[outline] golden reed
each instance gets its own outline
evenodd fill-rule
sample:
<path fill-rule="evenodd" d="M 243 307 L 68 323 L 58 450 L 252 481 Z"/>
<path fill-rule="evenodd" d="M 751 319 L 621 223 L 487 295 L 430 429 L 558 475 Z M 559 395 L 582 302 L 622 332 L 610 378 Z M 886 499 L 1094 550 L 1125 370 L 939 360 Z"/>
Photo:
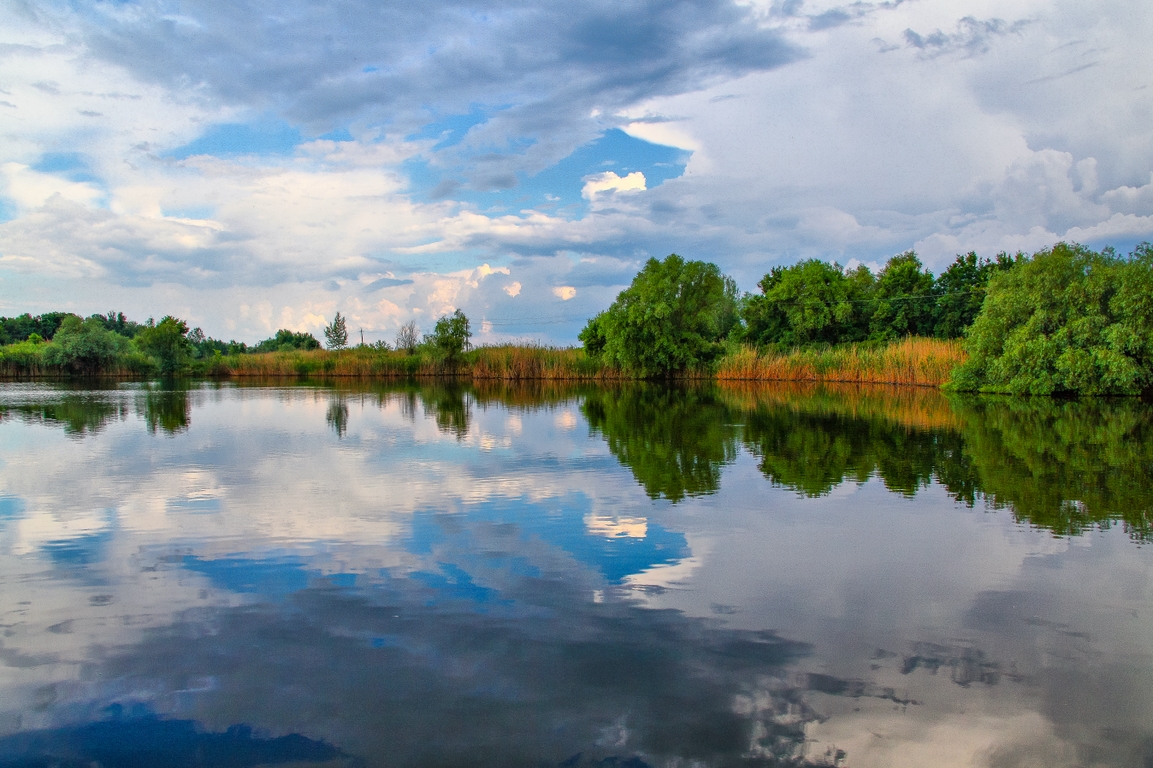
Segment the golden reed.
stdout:
<path fill-rule="evenodd" d="M 720 381 L 789 381 L 842 382 L 937 387 L 948 381 L 953 369 L 965 361 L 961 341 L 908 337 L 884 346 L 847 345 L 820 349 L 798 349 L 785 353 L 759 353 L 749 347 L 720 360 L 715 377 Z"/>
<path fill-rule="evenodd" d="M 246 377 L 314 376 L 360 378 L 395 378 L 456 376 L 476 380 L 528 381 L 537 380 L 624 381 L 635 377 L 587 356 L 582 348 L 504 345 L 479 347 L 465 354 L 459 364 L 452 365 L 422 354 L 410 355 L 395 351 L 360 348 L 338 351 L 317 350 L 228 356 L 209 363 L 203 372 L 213 375 Z M 713 374 L 701 370 L 680 378 L 713 379 L 723 382 L 748 381 L 807 381 L 939 386 L 947 381 L 953 369 L 966 359 L 959 341 L 910 337 L 884 346 L 849 345 L 824 349 L 799 349 L 784 353 L 760 353 L 747 347 L 720 359 Z"/>

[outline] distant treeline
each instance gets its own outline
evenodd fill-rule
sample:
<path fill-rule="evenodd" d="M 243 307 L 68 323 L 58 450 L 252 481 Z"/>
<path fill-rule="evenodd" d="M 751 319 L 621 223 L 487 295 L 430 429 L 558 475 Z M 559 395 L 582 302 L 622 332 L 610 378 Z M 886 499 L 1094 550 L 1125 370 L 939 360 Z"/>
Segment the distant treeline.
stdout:
<path fill-rule="evenodd" d="M 609 308 L 592 319 L 579 335 L 589 356 L 644 378 L 675 376 L 696 370 L 767 372 L 804 367 L 760 363 L 749 354 L 779 356 L 782 349 L 801 350 L 851 344 L 889 343 L 907 337 L 963 338 L 968 359 L 951 374 L 954 389 L 1022 394 L 1139 394 L 1153 390 L 1153 246 L 1143 242 L 1126 258 L 1109 249 L 1097 252 L 1079 245 L 1061 243 L 1031 255 L 1002 253 L 988 260 L 971 252 L 958 258 L 937 278 L 910 251 L 893 257 L 876 276 L 863 265 L 851 270 L 815 259 L 773 269 L 759 281 L 760 293 L 739 295 L 734 281 L 709 262 L 687 261 L 674 254 L 663 260 L 651 259 Z"/>
<path fill-rule="evenodd" d="M 318 349 L 321 345 L 312 335 L 284 330 L 252 347 L 242 342 L 217 340 L 206 336 L 200 328 L 189 329 L 185 322 L 169 315 L 158 323 L 151 319 L 143 323 L 128 320 L 122 311 L 82 318 L 72 313 L 52 312 L 36 316 L 25 314 L 15 317 L 0 317 L 0 372 L 11 375 L 63 374 L 72 375 L 150 375 L 156 373 L 211 372 L 223 357 L 268 352 Z"/>

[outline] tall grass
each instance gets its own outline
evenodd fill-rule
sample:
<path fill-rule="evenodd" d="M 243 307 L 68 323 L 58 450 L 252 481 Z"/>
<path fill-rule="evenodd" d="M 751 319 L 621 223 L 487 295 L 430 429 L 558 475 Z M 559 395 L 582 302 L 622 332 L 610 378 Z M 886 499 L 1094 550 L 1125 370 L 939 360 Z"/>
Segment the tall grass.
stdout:
<path fill-rule="evenodd" d="M 909 337 L 883 346 L 854 344 L 823 348 L 797 349 L 787 352 L 759 352 L 750 348 L 744 348 L 722 358 L 715 373 L 718 381 L 805 381 L 844 382 L 922 386 L 940 386 L 948 380 L 954 368 L 964 362 L 965 356 L 960 341 Z"/>
<path fill-rule="evenodd" d="M 420 351 L 412 356 L 398 351 L 356 348 L 337 352 L 322 350 L 240 355 L 219 358 L 208 374 L 242 377 L 322 376 L 362 378 L 460 377 L 476 380 L 524 381 L 533 380 L 615 380 L 630 378 L 621 372 L 587 356 L 582 348 L 565 348 L 503 345 L 480 347 L 465 354 L 459 362 L 451 363 Z"/>

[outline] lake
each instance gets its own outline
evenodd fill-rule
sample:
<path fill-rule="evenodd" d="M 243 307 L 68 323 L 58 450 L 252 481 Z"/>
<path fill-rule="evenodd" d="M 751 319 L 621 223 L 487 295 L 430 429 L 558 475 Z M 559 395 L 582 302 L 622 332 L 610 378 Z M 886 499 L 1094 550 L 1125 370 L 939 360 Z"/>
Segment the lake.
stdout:
<path fill-rule="evenodd" d="M 1153 449 L 1153 407 L 1136 401 L 960 398 L 925 390 L 788 385 L 759 387 L 356 385 L 301 382 L 266 386 L 0 384 L 0 766 L 774 766 L 1153 766 Z"/>

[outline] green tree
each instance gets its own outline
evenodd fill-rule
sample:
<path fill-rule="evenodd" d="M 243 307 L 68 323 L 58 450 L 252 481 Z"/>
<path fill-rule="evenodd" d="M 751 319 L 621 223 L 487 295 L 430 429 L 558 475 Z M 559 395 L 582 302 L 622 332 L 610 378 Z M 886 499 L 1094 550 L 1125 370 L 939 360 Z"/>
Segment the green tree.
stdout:
<path fill-rule="evenodd" d="M 280 351 L 287 352 L 298 350 L 312 350 L 320 348 L 320 343 L 312 334 L 304 332 L 296 332 L 286 329 L 279 329 L 274 337 L 262 341 L 250 350 L 259 353 Z"/>
<path fill-rule="evenodd" d="M 27 313 L 14 318 L 0 317 L 0 344 L 5 345 L 27 340 L 31 334 L 36 333 L 44 340 L 51 340 L 63 322 L 66 317 L 73 316 L 69 313 L 59 312 L 52 312 L 33 317 Z"/>
<path fill-rule="evenodd" d="M 186 363 L 192 351 L 192 345 L 187 336 L 189 329 L 187 323 L 170 315 L 164 317 L 159 323 L 155 323 L 150 319 L 137 333 L 136 342 L 141 351 L 155 359 L 162 374 L 170 375 L 180 370 Z"/>
<path fill-rule="evenodd" d="M 324 327 L 324 333 L 327 345 L 329 349 L 346 349 L 348 336 L 345 318 L 337 311 L 331 324 Z"/>
<path fill-rule="evenodd" d="M 761 294 L 747 297 L 742 307 L 742 318 L 744 322 L 744 340 L 759 346 L 767 344 L 801 345 L 815 343 L 839 343 L 863 339 L 868 320 L 864 313 L 869 293 L 872 288 L 872 275 L 867 270 L 846 274 L 838 264 L 811 259 L 783 268 L 773 268 L 759 283 Z"/>
<path fill-rule="evenodd" d="M 593 357 L 598 357 L 604 350 L 607 343 L 606 328 L 606 312 L 601 312 L 588 321 L 584 329 L 578 334 L 578 338 L 582 343 L 587 354 Z"/>
<path fill-rule="evenodd" d="M 911 250 L 891 258 L 877 277 L 869 326 L 871 339 L 890 340 L 910 335 L 927 336 L 932 335 L 934 327 L 936 303 L 935 282 L 932 274 L 922 269 L 922 264 L 915 252 Z"/>
<path fill-rule="evenodd" d="M 988 282 L 994 274 L 1008 270 L 1025 256 L 1019 252 L 1015 258 L 1005 253 L 998 254 L 995 260 L 980 258 L 972 251 L 964 255 L 958 255 L 953 263 L 937 278 L 936 285 L 937 303 L 934 333 L 938 338 L 960 338 L 978 315 L 984 300 Z"/>
<path fill-rule="evenodd" d="M 443 316 L 437 321 L 430 339 L 431 343 L 443 356 L 450 363 L 456 363 L 467 348 L 472 335 L 469 320 L 461 310 L 457 308 L 452 315 Z"/>
<path fill-rule="evenodd" d="M 1077 244 L 1058 243 L 991 279 L 982 309 L 970 330 L 966 345 L 970 359 L 954 373 L 951 384 L 955 389 L 1046 395 L 1060 393 L 1136 395 L 1153 387 L 1153 351 L 1150 344 L 1150 292 L 1153 288 L 1153 260 L 1148 243 L 1140 245 L 1127 260 L 1116 257 L 1110 249 L 1099 253 Z"/>
<path fill-rule="evenodd" d="M 699 368 L 712 362 L 723 349 L 722 342 L 738 321 L 737 290 L 734 280 L 723 275 L 715 264 L 698 261 L 686 261 L 675 253 L 662 261 L 651 257 L 629 287 L 620 293 L 608 310 L 590 321 L 582 336 L 588 353 L 603 356 L 610 363 L 645 377 L 660 377 Z"/>
<path fill-rule="evenodd" d="M 58 366 L 71 373 L 90 375 L 102 372 L 113 366 L 120 354 L 128 350 L 129 340 L 105 329 L 100 317 L 93 317 L 83 320 L 74 315 L 67 315 L 44 352 L 44 360 L 49 365 Z"/>

